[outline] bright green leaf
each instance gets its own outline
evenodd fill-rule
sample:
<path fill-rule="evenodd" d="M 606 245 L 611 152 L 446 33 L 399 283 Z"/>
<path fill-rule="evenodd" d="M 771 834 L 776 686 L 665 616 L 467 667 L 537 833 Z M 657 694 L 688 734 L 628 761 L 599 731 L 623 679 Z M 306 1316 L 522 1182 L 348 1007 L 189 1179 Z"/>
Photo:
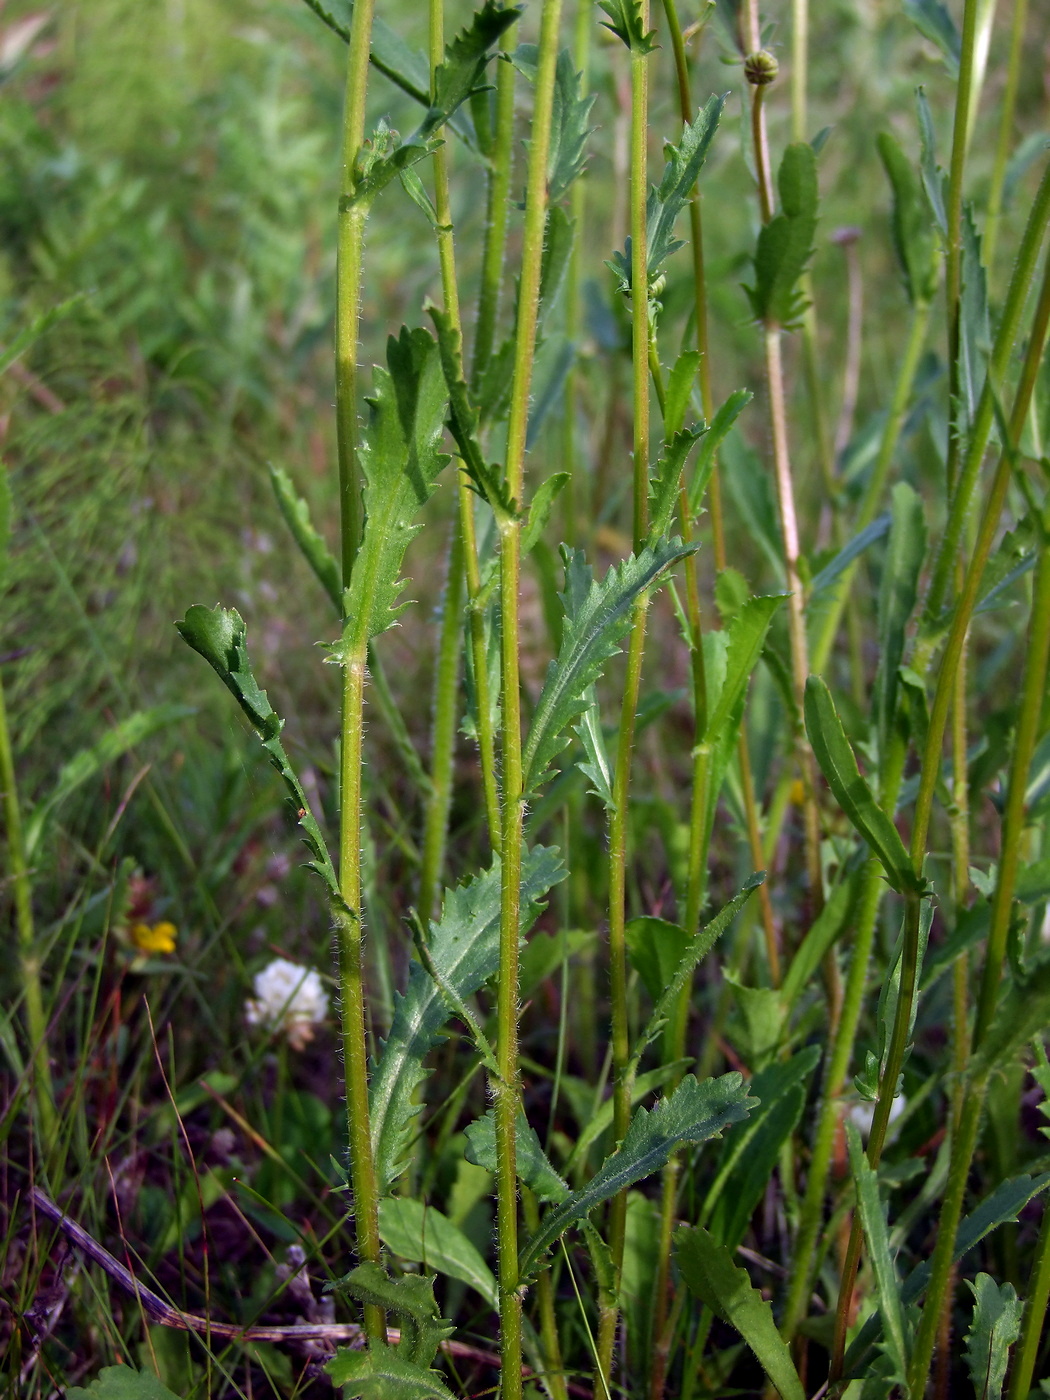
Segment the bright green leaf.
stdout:
<path fill-rule="evenodd" d="M 417 135 L 417 139 L 424 139 L 434 134 L 480 87 L 494 47 L 508 28 L 516 22 L 522 11 L 522 6 L 504 7 L 495 0 L 486 0 L 468 24 L 446 47 L 444 60 L 436 71 L 434 82 L 434 102 L 430 106 Z"/>
<path fill-rule="evenodd" d="M 307 502 L 297 492 L 289 475 L 282 469 L 270 466 L 271 482 L 282 514 L 299 548 L 340 615 L 342 610 L 342 583 L 340 569 L 322 537 L 312 523 Z"/>
<path fill-rule="evenodd" d="M 817 220 L 818 190 L 815 155 L 808 143 L 799 142 L 788 146 L 784 153 L 778 175 L 781 210 L 760 231 L 754 262 L 754 286 L 747 289 L 755 319 L 768 326 L 789 327 L 798 322 L 803 310 L 798 284 L 812 257 Z"/>
<path fill-rule="evenodd" d="M 548 157 L 548 197 L 552 205 L 561 199 L 584 168 L 586 141 L 592 130 L 588 123 L 595 94 L 581 94 L 581 75 L 577 72 L 569 49 L 563 47 L 558 54 L 552 107 L 550 147 Z M 538 68 L 538 45 L 521 43 L 514 51 L 510 61 L 534 85 Z"/>
<path fill-rule="evenodd" d="M 396 996 L 390 1032 L 370 1078 L 370 1123 L 380 1192 L 385 1195 L 406 1164 L 403 1156 L 411 1123 L 420 1106 L 414 1102 L 415 1091 L 424 1076 L 423 1060 L 438 1041 L 448 1014 L 443 994 L 419 962 L 411 962 L 405 994 Z M 498 969 L 501 874 L 497 857 L 491 868 L 464 885 L 446 891 L 440 917 L 430 926 L 428 953 L 443 982 L 462 1000 L 476 992 Z M 521 933 L 525 934 L 539 913 L 544 894 L 565 875 L 556 850 L 537 846 L 524 857 L 522 872 Z"/>
<path fill-rule="evenodd" d="M 705 493 L 713 471 L 718 451 L 743 409 L 753 399 L 752 391 L 745 389 L 734 390 L 717 411 L 702 439 L 696 457 L 688 494 L 690 514 L 695 518 L 699 514 Z"/>
<path fill-rule="evenodd" d="M 379 1210 L 379 1227 L 382 1240 L 391 1251 L 402 1259 L 423 1264 L 427 1268 L 463 1282 L 475 1289 L 494 1309 L 498 1307 L 498 1290 L 495 1277 L 475 1246 L 460 1229 L 438 1210 L 410 1197 L 394 1196 L 381 1200 Z"/>
<path fill-rule="evenodd" d="M 676 1258 L 687 1285 L 703 1302 L 739 1332 L 784 1400 L 805 1400 L 805 1392 L 800 1382 L 787 1345 L 779 1334 L 770 1305 L 752 1285 L 746 1270 L 736 1266 L 729 1250 L 715 1241 L 702 1227 L 680 1229 L 675 1236 Z"/>
<path fill-rule="evenodd" d="M 738 1072 L 700 1082 L 688 1074 L 674 1092 L 650 1110 L 638 1109 L 619 1149 L 606 1160 L 589 1182 L 545 1215 L 535 1236 L 526 1243 L 521 1259 L 522 1278 L 532 1278 L 545 1254 L 568 1228 L 585 1218 L 595 1207 L 636 1182 L 645 1179 L 661 1169 L 681 1143 L 706 1143 L 732 1124 L 743 1120 L 754 1105 Z"/>
<path fill-rule="evenodd" d="M 893 206 L 891 227 L 894 246 L 904 277 L 905 286 L 912 304 L 922 304 L 931 300 L 936 290 L 935 244 L 928 205 L 923 196 L 919 178 L 894 136 L 886 131 L 877 136 L 877 147 L 893 191 Z"/>
<path fill-rule="evenodd" d="M 857 1203 L 875 1281 L 884 1332 L 898 1381 L 902 1383 L 906 1380 L 911 1341 L 900 1297 L 900 1284 L 892 1261 L 886 1219 L 880 1197 L 877 1172 L 868 1164 L 856 1125 L 847 1121 L 846 1128 L 850 1163 L 857 1195 Z"/>
<path fill-rule="evenodd" d="M 516 1168 L 519 1179 L 542 1201 L 561 1202 L 569 1195 L 569 1187 L 547 1158 L 534 1129 L 519 1110 L 517 1121 L 516 1146 Z M 467 1127 L 468 1160 L 494 1174 L 497 1170 L 496 1133 L 494 1109 Z"/>
<path fill-rule="evenodd" d="M 655 31 L 645 31 L 640 0 L 600 0 L 600 7 L 609 18 L 602 25 L 618 36 L 634 56 L 643 56 L 655 51 Z"/>
<path fill-rule="evenodd" d="M 1024 1306 L 1011 1283 L 999 1285 L 988 1273 L 977 1273 L 975 1281 L 966 1280 L 975 1297 L 972 1323 L 966 1337 L 965 1357 L 977 1400 L 1000 1400 L 1011 1348 L 1019 1336 Z"/>

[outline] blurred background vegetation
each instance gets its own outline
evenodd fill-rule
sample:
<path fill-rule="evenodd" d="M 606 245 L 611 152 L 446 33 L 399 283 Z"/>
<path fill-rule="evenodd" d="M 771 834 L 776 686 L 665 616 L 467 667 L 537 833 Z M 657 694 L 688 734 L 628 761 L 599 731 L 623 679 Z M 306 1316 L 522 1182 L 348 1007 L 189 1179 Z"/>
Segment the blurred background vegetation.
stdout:
<path fill-rule="evenodd" d="M 131 714 L 173 701 L 195 707 L 75 789 L 55 812 L 34 884 L 66 1106 L 76 1120 L 65 1169 L 79 1178 L 81 1218 L 102 1237 L 112 1235 L 107 1159 L 148 1265 L 185 1304 L 253 1317 L 280 1279 L 279 1247 L 338 1228 L 339 1079 L 330 1030 L 291 1064 L 244 1026 L 251 974 L 277 953 L 327 969 L 330 932 L 257 747 L 170 624 L 190 603 L 224 601 L 244 614 L 256 669 L 287 725 L 290 752 L 330 816 L 338 678 L 314 644 L 333 635 L 325 604 L 279 517 L 266 464 L 288 469 L 332 543 L 336 536 L 332 355 L 335 219 L 345 48 L 298 0 L 5 0 L 0 6 L 0 344 L 37 315 L 79 291 L 85 299 L 0 380 L 0 447 L 15 501 L 11 581 L 0 605 L 0 654 L 24 807 L 45 801 L 63 765 Z M 813 132 L 831 127 L 821 159 L 821 222 L 814 268 L 824 402 L 840 405 L 848 307 L 847 254 L 835 231 L 854 227 L 866 303 L 858 402 L 841 427 L 845 490 L 861 481 L 893 383 L 908 313 L 888 234 L 889 197 L 873 137 L 888 127 L 915 151 L 913 89 L 925 84 L 946 152 L 953 89 L 940 58 L 892 0 L 831 0 L 815 14 L 810 95 Z M 626 58 L 596 27 L 584 263 L 578 543 L 619 556 L 629 507 L 628 326 L 603 260 L 624 242 Z M 704 181 L 715 397 L 761 382 L 761 350 L 743 294 L 757 217 L 745 152 L 742 76 L 714 22 L 703 35 L 695 92 L 732 91 Z M 380 1008 L 404 967 L 418 853 L 419 803 L 390 726 L 374 711 L 368 738 L 370 947 Z M 361 363 L 380 360 L 386 335 L 440 290 L 433 238 L 421 212 L 402 198 L 380 207 L 369 228 Z M 408 561 L 418 606 L 381 645 L 386 671 L 416 749 L 426 753 L 434 613 L 441 603 L 443 528 L 423 532 Z M 742 444 L 725 470 L 729 558 L 756 591 L 776 585 L 772 488 Z M 1015 246 L 1048 109 L 1049 10 L 1032 4 L 1000 258 Z M 31 1381 L 42 1395 L 60 1374 L 74 1380 L 122 1353 L 131 1303 L 92 1304 L 90 1290 L 69 1304 Z M 660 903 L 683 823 L 682 763 L 643 743 L 638 806 L 663 834 L 638 882 L 646 908 Z M 821 477 L 795 343 L 789 347 L 800 505 L 813 573 L 829 555 Z M 939 479 L 944 407 L 936 345 L 903 442 L 902 475 L 919 483 Z M 0 1327 L 20 1365 L 32 1343 L 14 1319 L 55 1281 L 54 1269 L 26 1243 L 5 1256 Z M 1017 642 L 1009 619 L 984 625 L 974 655 L 992 773 L 1003 760 L 996 699 Z M 471 155 L 452 141 L 454 215 L 463 286 L 475 286 L 484 202 Z M 980 206 L 992 159 L 1007 26 L 996 32 L 971 165 L 971 191 Z M 479 804 L 472 747 L 464 740 L 452 829 L 451 880 L 473 852 Z M 215 1218 L 210 1280 L 195 1247 L 200 1209 L 191 1151 L 214 1201 L 236 1174 L 251 1187 Z M 688 665 L 664 598 L 652 650 L 672 712 Z M 651 155 L 679 131 L 669 48 L 654 59 Z M 755 680 L 753 750 L 760 789 L 779 760 L 760 718 L 780 704 L 766 674 Z M 120 936 L 135 918 L 177 926 L 177 953 L 143 959 Z M 490 1227 L 469 1179 L 438 1152 L 433 1161 L 483 1246 Z M 688 335 L 688 259 L 675 260 L 662 298 L 670 342 Z M 416 123 L 408 99 L 373 72 L 369 115 L 408 132 Z M 293 1390 L 288 1358 L 263 1348 L 263 1361 L 223 1361 L 241 1388 L 268 1370 L 282 1394 Z M 529 586 L 534 681 L 548 650 L 543 557 Z M 23 1125 L 8 1111 L 2 1171 L 10 1205 L 30 1148 Z M 390 0 L 379 11 L 405 38 L 425 47 L 425 6 Z M 169 1385 L 189 1385 L 184 1340 L 150 1328 Z M 538 481 L 558 467 L 557 406 L 529 466 Z M 4 1104 L 17 1103 L 19 1049 L 5 1019 Z M 787 142 L 787 99 L 769 104 L 773 149 Z M 744 437 L 764 451 L 765 417 L 757 406 L 744 417 Z M 11 960 L 0 969 L 4 1005 L 18 1005 Z M 447 522 L 452 490 L 441 488 L 430 514 Z M 449 34 L 472 8 L 449 0 Z M 1006 265 L 989 269 L 993 292 L 1002 292 Z"/>

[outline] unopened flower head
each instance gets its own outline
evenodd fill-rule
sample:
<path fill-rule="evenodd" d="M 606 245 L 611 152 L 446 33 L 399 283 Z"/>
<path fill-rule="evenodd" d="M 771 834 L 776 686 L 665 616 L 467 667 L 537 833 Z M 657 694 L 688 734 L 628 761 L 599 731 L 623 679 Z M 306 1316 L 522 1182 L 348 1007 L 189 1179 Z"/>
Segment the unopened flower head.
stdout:
<path fill-rule="evenodd" d="M 292 1049 L 302 1049 L 312 1039 L 315 1027 L 325 1019 L 329 1000 L 318 972 L 279 957 L 270 963 L 253 980 L 255 998 L 246 1001 L 246 1018 L 250 1024 L 263 1026 L 275 1033 L 285 1034 Z"/>

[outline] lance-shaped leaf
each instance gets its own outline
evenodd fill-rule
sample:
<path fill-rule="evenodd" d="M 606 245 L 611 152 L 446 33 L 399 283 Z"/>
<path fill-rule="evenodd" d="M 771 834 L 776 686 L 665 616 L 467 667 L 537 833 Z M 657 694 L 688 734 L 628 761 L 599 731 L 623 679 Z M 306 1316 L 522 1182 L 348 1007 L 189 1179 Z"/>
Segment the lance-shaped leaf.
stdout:
<path fill-rule="evenodd" d="M 750 402 L 753 396 L 751 390 L 739 389 L 732 392 L 716 412 L 701 441 L 689 487 L 689 510 L 694 517 L 699 514 L 703 500 L 715 463 L 716 454 L 745 406 Z"/>
<path fill-rule="evenodd" d="M 685 426 L 685 419 L 702 356 L 698 350 L 684 350 L 679 355 L 668 377 L 663 407 L 664 431 L 665 443 Z"/>
<path fill-rule="evenodd" d="M 634 56 L 644 56 L 656 50 L 655 31 L 645 31 L 640 0 L 600 0 L 600 7 L 609 18 L 602 25 L 618 36 Z"/>
<path fill-rule="evenodd" d="M 523 1280 L 533 1276 L 547 1251 L 572 1225 L 584 1219 L 595 1207 L 631 1185 L 662 1169 L 674 1151 L 683 1143 L 702 1143 L 719 1136 L 725 1128 L 744 1119 L 757 1102 L 749 1098 L 741 1075 L 735 1072 L 701 1082 L 688 1074 L 674 1092 L 650 1110 L 640 1109 L 633 1117 L 620 1148 L 609 1157 L 585 1186 L 574 1192 L 545 1215 L 536 1234 L 526 1244 L 519 1264 Z"/>
<path fill-rule="evenodd" d="M 613 769 L 608 753 L 601 721 L 600 709 L 593 685 L 589 690 L 582 716 L 573 726 L 584 747 L 586 761 L 578 763 L 579 770 L 590 780 L 592 793 L 600 799 L 607 812 L 613 811 L 616 805 L 613 790 Z"/>
<path fill-rule="evenodd" d="M 764 881 L 763 873 L 753 875 L 735 897 L 726 904 L 686 945 L 673 975 L 656 1002 L 648 1024 L 636 1043 L 631 1062 L 637 1064 L 646 1048 L 655 1041 L 668 1021 L 680 997 L 681 991 L 698 965 L 728 928 L 754 892 Z"/>
<path fill-rule="evenodd" d="M 194 605 L 176 626 L 185 641 L 209 663 L 235 698 L 258 735 L 271 763 L 284 781 L 290 804 L 303 831 L 303 839 L 313 858 L 308 864 L 323 880 L 333 901 L 344 908 L 337 879 L 320 827 L 312 813 L 305 793 L 289 762 L 280 740 L 283 723 L 255 679 L 247 653 L 245 624 L 237 611 Z"/>
<path fill-rule="evenodd" d="M 699 426 L 693 426 L 676 432 L 670 441 L 665 442 L 651 483 L 650 506 L 650 539 L 655 540 L 667 534 L 675 515 L 683 471 L 690 452 L 705 430 Z"/>
<path fill-rule="evenodd" d="M 805 1395 L 788 1347 L 778 1332 L 770 1304 L 752 1285 L 746 1270 L 735 1265 L 730 1251 L 701 1227 L 679 1229 L 675 1236 L 676 1257 L 687 1286 L 709 1307 L 739 1332 L 784 1400 L 805 1400 Z"/>
<path fill-rule="evenodd" d="M 974 1293 L 975 1302 L 971 1327 L 966 1336 L 965 1357 L 977 1400 L 1000 1400 L 1011 1348 L 1019 1335 L 1024 1306 L 1011 1283 L 999 1285 L 989 1274 L 977 1273 L 975 1281 L 966 1283 Z"/>
<path fill-rule="evenodd" d="M 430 74 L 425 55 L 409 48 L 399 36 L 377 15 L 372 20 L 370 62 L 403 91 L 425 106 L 429 105 Z M 309 8 L 335 33 L 345 42 L 349 42 L 353 11 L 352 0 L 304 0 Z"/>
<path fill-rule="evenodd" d="M 619 644 L 630 625 L 631 610 L 638 596 L 654 585 L 679 560 L 698 547 L 675 538 L 660 540 L 612 568 L 601 583 L 594 581 L 582 551 L 563 552 L 566 569 L 566 590 L 561 596 L 566 613 L 558 657 L 550 663 L 523 753 L 524 793 L 534 792 L 542 782 L 553 759 L 568 740 L 566 732 L 588 705 L 588 692 L 611 657 L 619 653 Z"/>
<path fill-rule="evenodd" d="M 852 750 L 826 684 L 819 677 L 809 676 L 805 692 L 805 725 L 816 759 L 841 809 L 878 857 L 892 887 L 900 893 L 908 891 L 923 893 L 924 881 L 917 877 L 900 836 L 890 819 L 877 804 L 869 786 L 860 773 Z"/>
<path fill-rule="evenodd" d="M 898 1381 L 902 1383 L 906 1380 L 911 1341 L 900 1296 L 900 1285 L 891 1256 L 887 1224 L 879 1192 L 877 1172 L 868 1164 L 856 1125 L 847 1121 L 846 1128 L 850 1164 L 857 1195 L 857 1204 L 876 1284 L 876 1289 L 888 1351 Z"/>
<path fill-rule="evenodd" d="M 548 159 L 548 197 L 552 204 L 561 199 L 584 168 L 586 140 L 592 129 L 587 123 L 596 95 L 581 93 L 581 74 L 577 72 L 569 48 L 559 50 L 556 69 L 551 121 L 551 135 Z M 534 85 L 538 68 L 538 45 L 521 43 L 513 52 L 509 61 Z"/>
<path fill-rule="evenodd" d="M 1001 1224 L 1016 1220 L 1025 1205 L 1050 1185 L 1050 1172 L 1034 1177 L 1025 1174 L 1005 1181 L 962 1222 L 957 1232 L 952 1261 L 955 1265 L 983 1239 Z M 843 1379 L 847 1380 L 865 1375 L 871 1363 L 874 1347 L 882 1333 L 882 1317 L 875 1313 L 863 1326 L 845 1354 Z M 929 1282 L 931 1266 L 928 1260 L 912 1270 L 901 1288 L 901 1302 L 905 1307 L 920 1300 Z"/>
<path fill-rule="evenodd" d="M 0 347 L 0 375 L 36 342 L 54 326 L 87 301 L 87 293 L 79 292 L 50 308 L 37 316 L 15 336 L 6 346 Z"/>
<path fill-rule="evenodd" d="M 476 1247 L 457 1226 L 438 1210 L 410 1197 L 395 1196 L 382 1199 L 379 1209 L 379 1229 L 382 1240 L 393 1253 L 406 1260 L 421 1263 L 428 1268 L 466 1283 L 473 1288 L 494 1308 L 498 1308 L 498 1291 L 495 1277 Z"/>
<path fill-rule="evenodd" d="M 342 585 L 339 567 L 320 534 L 313 525 L 307 502 L 298 493 L 288 473 L 281 469 L 270 466 L 271 482 L 282 514 L 304 557 L 336 608 L 341 614 L 342 604 Z"/>
<path fill-rule="evenodd" d="M 987 276 L 982 262 L 981 241 L 974 221 L 972 205 L 967 204 L 963 209 L 962 232 L 961 286 L 959 306 L 959 395 L 956 406 L 959 433 L 963 436 L 972 424 L 986 379 L 988 360 L 992 344 L 991 326 L 987 290 Z M 1008 429 L 1002 436 L 1008 441 Z"/>
<path fill-rule="evenodd" d="M 936 152 L 936 136 L 931 112 L 924 88 L 920 86 L 916 92 L 916 101 L 920 140 L 920 165 L 923 187 L 937 226 L 942 234 L 947 235 L 946 195 L 947 175 L 937 163 Z"/>
<path fill-rule="evenodd" d="M 961 38 L 954 20 L 942 0 L 903 0 L 903 12 L 910 18 L 922 34 L 940 50 L 951 78 L 958 78 L 961 55 Z"/>
<path fill-rule="evenodd" d="M 935 293 L 937 280 L 934 238 L 928 203 L 924 198 L 919 177 L 894 136 L 883 131 L 877 138 L 877 147 L 893 191 L 893 204 L 891 226 L 894 247 L 901 267 L 908 296 L 913 304 L 923 304 L 931 300 Z"/>
<path fill-rule="evenodd" d="M 725 95 L 711 97 L 692 122 L 685 125 L 678 145 L 665 144 L 665 168 L 660 184 L 650 190 L 647 202 L 647 273 L 650 284 L 663 264 L 682 244 L 673 234 L 675 222 L 686 204 L 705 161 L 724 107 Z M 632 287 L 632 261 L 629 241 L 624 251 L 614 253 L 609 265 L 619 278 L 623 290 L 630 291 Z"/>
<path fill-rule="evenodd" d="M 517 1177 L 542 1201 L 560 1203 L 570 1195 L 570 1188 L 552 1165 L 542 1147 L 534 1128 L 527 1121 L 523 1113 L 519 1110 L 515 1145 Z M 497 1165 L 495 1111 L 490 1109 L 484 1116 L 467 1127 L 466 1134 L 468 1145 L 468 1160 L 495 1174 Z"/>
<path fill-rule="evenodd" d="M 817 219 L 818 191 L 815 154 L 808 143 L 800 142 L 787 146 L 777 175 L 781 209 L 760 231 L 754 262 L 755 283 L 747 289 L 755 319 L 769 326 L 789 326 L 796 323 L 803 309 L 797 285 L 812 256 Z"/>
<path fill-rule="evenodd" d="M 425 329 L 403 329 L 399 337 L 387 340 L 388 370 L 375 367 L 376 394 L 369 400 L 370 418 L 358 452 L 364 481 L 365 522 L 362 540 L 344 597 L 346 628 L 333 653 L 342 661 L 394 623 L 405 605 L 397 602 L 403 583 L 399 576 L 407 545 L 422 526 L 412 520 L 433 493 L 438 474 L 449 458 L 439 451 L 447 403 L 445 384 L 436 342 Z"/>
<path fill-rule="evenodd" d="M 446 311 L 430 303 L 427 308 L 435 324 L 442 368 L 449 397 L 449 429 L 459 449 L 468 478 L 476 491 L 490 505 L 499 520 L 513 516 L 513 506 L 509 498 L 501 470 L 498 466 L 487 462 L 481 448 L 478 433 L 479 418 L 464 377 L 461 334 Z"/>
<path fill-rule="evenodd" d="M 482 8 L 475 13 L 469 25 L 446 46 L 445 57 L 435 74 L 434 99 L 417 134 L 417 139 L 426 139 L 446 123 L 465 101 L 481 89 L 485 70 L 493 49 L 507 29 L 516 22 L 522 11 L 522 6 L 505 7 L 493 0 L 485 0 Z"/>
<path fill-rule="evenodd" d="M 919 578 L 926 549 L 926 529 L 922 500 L 909 484 L 899 481 L 892 490 L 891 524 L 878 601 L 880 657 L 873 701 L 874 716 L 879 742 L 880 761 L 888 752 L 891 732 L 895 717 L 900 667 L 903 657 L 907 626 L 916 605 Z"/>
<path fill-rule="evenodd" d="M 419 962 L 411 962 L 405 994 L 396 996 L 390 1032 L 370 1079 L 370 1123 L 380 1192 L 386 1193 L 403 1168 L 406 1137 L 419 1105 L 413 1102 L 414 1091 L 424 1077 L 423 1060 L 439 1039 L 448 1015 L 445 995 Z M 431 925 L 428 946 L 429 956 L 443 983 L 462 1000 L 474 994 L 498 969 L 501 874 L 498 857 L 490 869 L 466 884 L 446 892 L 440 917 Z M 565 875 L 556 850 L 537 846 L 524 857 L 522 872 L 521 931 L 523 935 L 539 913 L 544 894 Z"/>
<path fill-rule="evenodd" d="M 1050 1022 L 1050 956 L 1044 955 L 1027 971 L 1022 980 L 1014 977 L 1000 995 L 995 1016 L 970 1063 L 969 1072 L 978 1079 L 1011 1065 L 1019 1052 L 1037 1035 L 1042 1033 Z"/>
<path fill-rule="evenodd" d="M 153 735 L 196 714 L 195 707 L 177 704 L 162 704 L 133 714 L 115 724 L 94 744 L 80 751 L 61 767 L 53 789 L 28 818 L 25 831 L 25 853 L 28 860 L 33 859 L 48 824 L 58 807 L 83 785 L 94 778 L 126 753 Z"/>

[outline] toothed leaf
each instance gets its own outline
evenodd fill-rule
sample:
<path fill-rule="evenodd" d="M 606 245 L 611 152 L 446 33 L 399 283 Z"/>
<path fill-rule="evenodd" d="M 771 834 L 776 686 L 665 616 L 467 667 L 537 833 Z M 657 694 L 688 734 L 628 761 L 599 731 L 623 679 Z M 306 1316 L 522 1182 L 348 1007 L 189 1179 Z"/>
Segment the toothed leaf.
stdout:
<path fill-rule="evenodd" d="M 449 459 L 439 449 L 448 402 L 436 341 L 425 329 L 402 329 L 399 338 L 389 337 L 387 351 L 389 370 L 375 367 L 375 395 L 369 400 L 370 418 L 358 451 L 364 483 L 365 521 L 362 540 L 344 597 L 345 631 L 333 654 L 344 661 L 362 645 L 391 626 L 406 605 L 397 601 L 404 584 L 399 575 L 407 546 L 422 526 L 413 520 L 434 490 L 438 474 Z"/>
<path fill-rule="evenodd" d="M 279 737 L 283 722 L 272 708 L 265 692 L 257 685 L 247 653 L 245 624 L 237 611 L 193 605 L 176 627 L 185 641 L 209 663 L 232 694 L 258 735 L 271 763 L 282 777 L 289 796 L 289 802 L 303 832 L 302 838 L 313 858 L 307 865 L 322 878 L 336 907 L 344 908 L 336 875 L 322 834 L 303 789 L 289 762 Z"/>
<path fill-rule="evenodd" d="M 581 91 L 581 74 L 576 71 L 569 48 L 559 50 L 557 61 L 551 120 L 552 124 L 548 162 L 548 197 L 552 204 L 561 199 L 584 168 L 586 161 L 585 142 L 593 129 L 587 125 L 595 98 L 594 94 L 583 95 Z M 511 62 L 531 83 L 535 84 L 538 68 L 538 45 L 521 43 L 512 53 Z"/>
<path fill-rule="evenodd" d="M 390 1032 L 370 1078 L 370 1124 L 380 1192 L 386 1194 L 406 1164 L 403 1156 L 411 1124 L 420 1107 L 412 1101 L 415 1090 L 424 1077 L 423 1061 L 439 1040 L 448 1015 L 445 997 L 420 962 L 410 963 L 407 991 L 396 997 Z M 498 969 L 501 874 L 497 857 L 491 868 L 465 885 L 446 891 L 440 917 L 430 928 L 427 951 L 442 980 L 461 1000 L 474 994 Z M 524 936 L 542 907 L 540 902 L 551 887 L 565 876 L 557 851 L 537 846 L 524 857 L 522 872 L 521 932 Z"/>
<path fill-rule="evenodd" d="M 342 603 L 342 585 L 339 567 L 322 537 L 312 523 L 307 502 L 298 494 L 288 472 L 271 466 L 269 470 L 274 491 L 283 516 L 304 557 L 340 614 Z"/>
<path fill-rule="evenodd" d="M 470 23 L 446 47 L 444 60 L 435 74 L 434 99 L 417 134 L 423 138 L 430 136 L 449 120 L 462 104 L 482 88 L 485 69 L 500 38 L 522 13 L 522 6 L 503 7 L 494 0 L 486 0 L 485 4 L 474 14 Z"/>
<path fill-rule="evenodd" d="M 610 18 L 602 23 L 627 46 L 633 55 L 644 56 L 656 50 L 655 31 L 645 32 L 640 0 L 600 0 L 600 8 Z"/>
<path fill-rule="evenodd" d="M 700 1082 L 688 1074 L 676 1090 L 651 1110 L 639 1109 L 632 1119 L 620 1148 L 611 1155 L 586 1185 L 547 1212 L 535 1236 L 527 1242 L 521 1258 L 521 1278 L 533 1277 L 547 1251 L 571 1226 L 585 1218 L 597 1206 L 631 1185 L 661 1170 L 677 1147 L 686 1142 L 700 1144 L 720 1135 L 725 1128 L 744 1119 L 758 1102 L 749 1098 L 742 1076 L 736 1072 Z"/>
<path fill-rule="evenodd" d="M 540 1143 L 534 1128 L 526 1120 L 523 1113 L 519 1112 L 517 1120 L 516 1147 L 516 1168 L 519 1179 L 542 1201 L 561 1202 L 571 1193 L 569 1187 L 550 1162 Z M 495 1117 L 494 1110 L 489 1110 L 483 1117 L 470 1124 L 466 1130 L 468 1145 L 468 1160 L 495 1174 L 497 1167 Z"/>
<path fill-rule="evenodd" d="M 567 730 L 588 705 L 588 690 L 601 674 L 607 661 L 619 652 L 619 643 L 630 626 L 631 610 L 636 599 L 659 580 L 675 563 L 698 547 L 675 538 L 660 540 L 610 569 L 602 583 L 595 582 L 581 551 L 563 552 L 566 569 L 566 590 L 561 596 L 566 612 L 558 658 L 550 663 L 523 753 L 524 793 L 534 792 L 544 780 L 551 763 L 567 741 Z"/>
<path fill-rule="evenodd" d="M 807 143 L 799 142 L 786 147 L 778 175 L 781 210 L 760 231 L 754 262 L 755 285 L 747 289 L 755 319 L 765 324 L 789 327 L 797 322 L 804 308 L 798 290 L 798 284 L 811 259 L 817 222 L 818 190 L 815 154 Z"/>
<path fill-rule="evenodd" d="M 967 1286 L 973 1291 L 975 1300 L 971 1327 L 966 1336 L 965 1357 L 977 1400 L 1000 1400 L 1011 1348 L 1019 1336 L 1024 1305 L 1011 1283 L 998 1284 L 991 1276 L 983 1272 L 977 1274 L 975 1281 L 967 1281 Z"/>
<path fill-rule="evenodd" d="M 462 355 L 462 337 L 448 313 L 431 304 L 428 309 L 436 328 L 442 368 L 449 397 L 449 429 L 459 449 L 466 472 L 475 490 L 492 508 L 498 518 L 509 518 L 514 514 L 500 466 L 487 462 L 481 448 L 478 434 L 479 418 L 464 377 Z"/>

